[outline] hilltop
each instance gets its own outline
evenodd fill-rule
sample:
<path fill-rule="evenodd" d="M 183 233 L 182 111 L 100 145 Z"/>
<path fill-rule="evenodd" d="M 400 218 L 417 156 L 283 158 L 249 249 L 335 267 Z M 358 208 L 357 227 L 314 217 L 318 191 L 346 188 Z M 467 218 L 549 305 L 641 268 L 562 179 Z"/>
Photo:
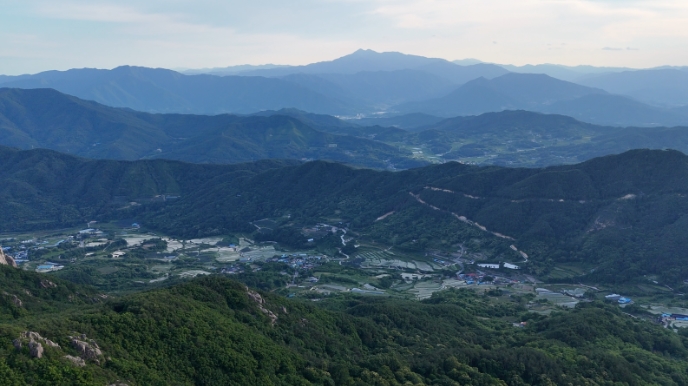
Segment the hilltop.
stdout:
<path fill-rule="evenodd" d="M 446 118 L 515 109 L 568 115 L 589 123 L 616 126 L 663 126 L 684 125 L 688 123 L 685 106 L 688 97 L 684 91 L 688 73 L 685 68 L 660 68 L 641 70 L 622 68 L 569 67 L 552 65 L 514 67 L 479 62 L 470 64 L 392 52 L 377 52 L 370 50 L 359 50 L 351 54 L 332 60 L 300 66 L 239 66 L 234 68 L 179 72 L 158 68 L 123 66 L 108 70 L 84 68 L 14 76 L 0 75 L 0 87 L 28 89 L 52 88 L 66 94 L 110 106 L 155 113 L 200 114 L 252 114 L 268 110 L 297 109 L 313 113 L 352 117 L 372 117 L 417 114 L 433 115 Z M 413 124 L 402 122 L 401 127 Z"/>
<path fill-rule="evenodd" d="M 113 108 L 69 96 L 50 89 L 23 90 L 19 89 L 0 89 L 0 144 L 26 149 L 35 148 L 46 148 L 89 158 L 134 160 L 144 158 L 159 158 L 208 163 L 237 163 L 269 158 L 278 159 L 326 159 L 371 167 L 383 168 L 395 165 L 403 167 L 423 164 L 410 159 L 411 153 L 382 143 L 363 138 L 330 134 L 319 131 L 297 119 L 282 115 L 260 116 L 152 114 Z"/>
<path fill-rule="evenodd" d="M 182 114 L 152 114 L 114 108 L 83 100 L 48 89 L 25 90 L 19 89 L 0 89 L 0 144 L 25 149 L 46 148 L 83 157 L 121 160 L 168 159 L 199 163 L 241 163 L 263 159 L 330 160 L 357 166 L 395 170 L 454 160 L 469 163 L 514 166 L 542 166 L 577 163 L 594 157 L 618 153 L 639 147 L 688 151 L 688 130 L 682 127 L 626 128 L 588 124 L 566 116 L 517 110 L 445 119 L 426 115 L 408 115 L 394 118 L 358 119 L 342 119 L 329 115 L 309 113 L 298 109 L 269 110 L 246 116 L 224 114 L 213 116 Z"/>
<path fill-rule="evenodd" d="M 196 75 L 186 75 L 166 69 L 124 66 L 110 70 L 90 69 L 74 69 L 66 71 L 52 71 L 26 76 L 0 78 L 0 86 L 10 88 L 32 89 L 43 88 L 52 88 L 67 94 L 113 107 L 122 107 L 156 113 L 193 113 L 198 114 L 251 113 L 263 110 L 273 110 L 288 107 L 323 113 L 355 112 L 357 108 L 343 101 L 318 93 L 283 80 L 263 77 Z"/>
<path fill-rule="evenodd" d="M 319 303 L 290 300 L 267 293 L 259 293 L 239 283 L 216 276 L 195 280 L 171 287 L 107 300 L 100 304 L 59 312 L 31 311 L 0 325 L 0 371 L 5 381 L 13 384 L 90 385 L 115 384 L 238 384 L 291 385 L 332 384 L 351 385 L 425 383 L 484 385 L 622 382 L 632 385 L 653 382 L 671 385 L 687 383 L 685 359 L 688 355 L 685 337 L 623 314 L 617 309 L 595 302 L 547 317 L 526 313 L 522 297 L 500 303 L 468 291 L 448 291 L 421 302 L 384 298 L 341 297 Z M 0 282 L 2 291 L 16 282 L 12 279 Z M 36 281 L 46 280 L 39 274 L 26 274 Z M 637 366 L 638 360 L 655 366 Z M 3 274 L 10 268 L 0 267 Z"/>
<path fill-rule="evenodd" d="M 475 245 L 496 258 L 509 255 L 510 243 L 528 254 L 531 271 L 544 276 L 559 262 L 581 262 L 596 269 L 580 278 L 608 282 L 630 282 L 645 274 L 661 274 L 665 282 L 680 286 L 688 273 L 678 257 L 687 239 L 683 225 L 688 187 L 688 157 L 677 151 L 634 150 L 620 155 L 597 158 L 580 164 L 536 169 L 485 167 L 449 163 L 393 173 L 353 168 L 323 161 L 295 164 L 272 161 L 234 165 L 195 165 L 162 160 L 129 162 L 84 160 L 43 150 L 22 151 L 3 149 L 0 158 L 1 209 L 7 220 L 2 225 L 5 231 L 56 227 L 88 221 L 136 217 L 148 227 L 178 237 L 195 237 L 256 231 L 251 222 L 268 217 L 291 216 L 286 228 L 318 223 L 334 214 L 365 240 L 381 242 L 405 250 L 448 249 L 471 240 L 485 240 Z M 155 196 L 172 194 L 180 198 L 163 202 Z"/>

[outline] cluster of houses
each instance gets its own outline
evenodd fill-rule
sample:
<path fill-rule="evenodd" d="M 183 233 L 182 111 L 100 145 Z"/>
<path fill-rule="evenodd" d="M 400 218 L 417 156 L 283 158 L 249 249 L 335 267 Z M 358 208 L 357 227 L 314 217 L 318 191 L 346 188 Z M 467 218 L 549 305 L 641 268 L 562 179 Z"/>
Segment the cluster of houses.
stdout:
<path fill-rule="evenodd" d="M 2 250 L 4 253 L 12 257 L 17 264 L 20 264 L 28 261 L 28 250 L 25 246 L 21 246 L 19 250 L 11 247 L 3 247 Z"/>
<path fill-rule="evenodd" d="M 477 285 L 490 284 L 497 285 L 501 284 L 503 285 L 515 283 L 518 283 L 518 281 L 509 279 L 503 277 L 487 275 L 483 273 L 473 273 L 465 274 L 461 273 L 456 275 L 459 280 L 463 280 L 469 285 Z M 484 281 L 485 276 L 489 276 L 493 279 L 488 282 Z"/>
<path fill-rule="evenodd" d="M 221 274 L 238 274 L 244 272 L 243 268 L 241 266 L 237 265 L 231 265 L 233 266 L 223 267 L 220 271 Z"/>
<path fill-rule="evenodd" d="M 519 266 L 511 263 L 505 263 L 478 263 L 477 266 L 481 268 L 492 269 L 499 269 L 503 267 L 507 269 L 518 270 L 521 268 Z"/>
<path fill-rule="evenodd" d="M 87 229 L 80 230 L 78 233 L 78 237 L 80 238 L 97 237 L 101 237 L 105 235 L 105 232 L 102 231 L 98 229 L 91 228 L 87 228 Z"/>
<path fill-rule="evenodd" d="M 436 258 L 434 258 L 433 261 L 434 262 L 443 266 L 449 266 L 454 264 L 453 262 L 440 259 Z"/>
<path fill-rule="evenodd" d="M 327 261 L 324 256 L 318 255 L 311 255 L 304 253 L 300 253 L 296 254 L 283 254 L 280 256 L 275 256 L 265 261 L 268 262 L 276 262 L 283 263 L 287 264 L 293 268 L 300 269 L 312 269 L 322 264 Z"/>
<path fill-rule="evenodd" d="M 284 254 L 267 259 L 265 262 L 277 262 L 286 264 L 293 268 L 309 270 L 318 267 L 327 261 L 325 256 L 317 255 L 311 255 L 304 253 L 297 253 L 293 254 Z M 244 264 L 234 264 L 220 269 L 220 273 L 227 274 L 236 274 L 244 272 Z M 252 258 L 247 257 L 243 257 L 237 261 L 240 263 L 252 263 Z M 317 278 L 311 278 L 307 281 L 313 282 L 317 282 Z"/>
<path fill-rule="evenodd" d="M 659 318 L 661 323 L 662 322 L 666 324 L 670 322 L 671 321 L 677 321 L 688 322 L 688 315 L 681 314 L 667 313 L 663 313 Z"/>

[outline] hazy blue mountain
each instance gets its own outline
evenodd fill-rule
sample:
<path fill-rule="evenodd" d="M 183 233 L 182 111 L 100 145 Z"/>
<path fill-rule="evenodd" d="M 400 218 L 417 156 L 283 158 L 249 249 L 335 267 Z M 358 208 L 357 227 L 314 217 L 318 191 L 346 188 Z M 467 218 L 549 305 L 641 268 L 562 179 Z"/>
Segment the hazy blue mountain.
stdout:
<path fill-rule="evenodd" d="M 583 65 L 571 66 L 556 64 L 545 63 L 541 64 L 531 64 L 521 65 L 488 63 L 477 59 L 464 59 L 462 60 L 455 60 L 451 62 L 462 66 L 466 66 L 478 64 L 489 64 L 500 67 L 510 72 L 532 74 L 544 74 L 559 79 L 574 82 L 587 77 L 602 74 L 613 73 L 625 71 L 631 71 L 635 69 L 623 67 L 600 67 L 588 65 Z"/>
<path fill-rule="evenodd" d="M 224 67 L 205 68 L 197 69 L 193 69 L 177 70 L 181 73 L 187 75 L 191 75 L 206 74 L 222 76 L 231 75 L 235 75 L 244 72 L 256 70 L 271 69 L 286 67 L 291 67 L 288 65 L 284 65 L 266 64 L 264 65 L 239 65 Z"/>
<path fill-rule="evenodd" d="M 265 110 L 278 110 L 284 108 L 295 108 L 309 112 L 342 115 L 368 114 L 401 103 L 439 97 L 461 84 L 481 76 L 490 79 L 507 73 L 502 67 L 486 64 L 460 66 L 441 59 L 434 59 L 397 53 L 382 53 L 360 50 L 355 53 L 329 62 L 322 62 L 304 66 L 277 66 L 256 70 L 235 72 L 243 76 L 186 75 L 171 70 L 124 66 L 109 70 L 87 69 L 74 69 L 66 71 L 51 71 L 30 75 L 0 77 L 0 86 L 15 88 L 53 88 L 61 92 L 115 107 L 125 107 L 145 112 L 209 114 L 232 113 L 247 114 Z"/>
<path fill-rule="evenodd" d="M 623 96 L 598 94 L 592 94 L 575 99 L 558 101 L 547 106 L 543 106 L 538 110 L 546 112 L 567 115 L 582 121 L 605 125 L 624 126 L 663 126 L 684 125 L 688 124 L 688 114 L 678 109 L 672 110 L 651 106 Z"/>
<path fill-rule="evenodd" d="M 453 63 L 446 62 L 437 62 L 431 63 L 415 68 L 415 70 L 426 72 L 446 79 L 456 84 L 463 84 L 469 81 L 482 77 L 488 79 L 492 79 L 508 73 L 505 69 L 499 66 L 485 63 L 463 66 L 458 66 Z"/>
<path fill-rule="evenodd" d="M 435 116 L 421 113 L 411 113 L 407 114 L 394 116 L 383 116 L 379 118 L 371 117 L 357 119 L 353 119 L 348 121 L 362 126 L 390 126 L 412 131 L 418 130 L 423 128 L 443 121 L 445 118 Z"/>
<path fill-rule="evenodd" d="M 688 105 L 685 106 L 670 108 L 670 111 L 676 113 L 681 114 L 688 115 Z"/>
<path fill-rule="evenodd" d="M 480 78 L 465 84 L 449 94 L 443 97 L 416 103 L 409 103 L 400 105 L 394 108 L 402 113 L 419 112 L 447 117 L 451 116 L 480 114 L 486 112 L 510 109 L 523 109 L 536 110 L 541 106 L 547 105 L 560 100 L 573 99 L 584 95 L 606 93 L 601 90 L 578 85 L 553 78 L 546 75 L 536 74 L 520 74 L 510 73 L 490 80 Z"/>
<path fill-rule="evenodd" d="M 147 112 L 212 114 L 225 113 L 251 113 L 263 110 L 274 110 L 291 107 L 314 112 L 335 114 L 356 111 L 356 109 L 344 102 L 283 80 L 259 77 L 198 75 L 188 76 L 170 70 L 123 66 L 112 70 L 80 69 L 65 71 L 50 71 L 20 78 L 7 78 L 0 86 L 18 88 L 53 88 L 61 92 L 115 107 L 125 107 Z"/>
<path fill-rule="evenodd" d="M 406 102 L 434 98 L 445 94 L 454 89 L 457 85 L 441 77 L 425 72 L 417 70 L 397 70 L 393 71 L 365 71 L 354 74 L 322 74 L 318 76 L 338 85 L 358 100 L 362 101 L 371 106 L 379 108 Z"/>
<path fill-rule="evenodd" d="M 365 166 L 380 167 L 394 166 L 402 168 L 423 164 L 406 159 L 411 153 L 376 141 L 349 136 L 341 136 L 319 131 L 295 118 L 282 115 L 243 117 L 227 114 L 212 116 L 202 115 L 152 114 L 108 107 L 63 94 L 51 89 L 21 90 L 23 89 L 0 89 L 0 144 L 24 149 L 45 148 L 86 157 L 131 160 L 143 158 L 162 158 L 182 160 L 190 162 L 233 163 L 269 158 L 298 159 L 328 159 Z M 310 122 L 323 122 L 328 119 L 313 114 Z M 336 118 L 330 117 L 331 122 L 340 122 Z"/>
<path fill-rule="evenodd" d="M 683 109 L 669 109 L 651 106 L 623 96 L 609 94 L 605 91 L 560 80 L 541 74 L 522 74 L 510 73 L 490 80 L 482 78 L 466 83 L 447 95 L 439 98 L 418 102 L 412 102 L 395 106 L 392 110 L 398 113 L 408 113 L 415 112 L 447 117 L 455 116 L 476 115 L 487 112 L 520 109 L 567 115 L 582 121 L 603 125 L 626 126 L 668 126 L 688 124 L 688 116 Z"/>
<path fill-rule="evenodd" d="M 317 130 L 330 133 L 345 133 L 349 130 L 356 128 L 357 130 L 361 126 L 358 122 L 358 120 L 345 120 L 329 115 L 311 113 L 296 109 L 282 109 L 277 111 L 273 110 L 262 111 L 251 115 L 256 116 L 267 116 L 280 115 L 292 117 L 297 119 L 311 127 Z"/>
<path fill-rule="evenodd" d="M 524 66 L 506 65 L 499 65 L 510 72 L 520 73 L 541 74 L 545 74 L 558 79 L 574 82 L 586 77 L 601 74 L 613 73 L 631 70 L 630 68 L 618 67 L 600 67 L 585 65 L 573 66 L 569 66 L 553 64 L 541 64 L 533 65 L 529 64 Z"/>
<path fill-rule="evenodd" d="M 409 70 L 417 70 L 441 77 L 456 84 L 461 84 L 481 76 L 490 79 L 509 72 L 497 65 L 481 63 L 467 66 L 462 66 L 442 59 L 403 54 L 396 52 L 384 52 L 380 53 L 370 50 L 359 50 L 351 54 L 331 61 L 320 62 L 302 66 L 296 66 L 248 71 L 240 73 L 244 75 L 251 75 L 275 77 L 298 73 L 305 74 L 355 74 L 359 72 L 371 72 Z"/>
<path fill-rule="evenodd" d="M 342 85 L 332 81 L 320 75 L 298 73 L 284 76 L 279 78 L 283 80 L 313 91 L 322 95 L 326 95 L 353 104 L 357 104 L 361 109 L 365 109 L 360 102 L 356 100 L 356 96 L 351 91 L 346 88 L 346 85 Z"/>
<path fill-rule="evenodd" d="M 344 74 L 353 74 L 363 71 L 393 71 L 398 70 L 411 69 L 432 63 L 441 62 L 445 62 L 445 59 L 428 58 L 420 56 L 403 54 L 398 52 L 387 52 L 379 53 L 372 50 L 359 49 L 353 53 L 331 61 L 324 61 L 301 66 L 293 66 L 282 68 L 249 71 L 242 74 L 247 75 L 270 76 L 282 76 L 296 73 L 317 74 L 329 73 Z"/>
<path fill-rule="evenodd" d="M 489 111 L 499 111 L 517 107 L 518 103 L 510 98 L 502 94 L 491 86 L 490 81 L 484 78 L 480 78 L 463 85 L 449 94 L 443 97 L 425 101 L 408 103 L 393 107 L 394 111 L 400 113 L 412 113 L 416 112 L 446 117 L 461 115 L 474 115 Z"/>
<path fill-rule="evenodd" d="M 470 58 L 465 58 L 467 59 L 453 60 L 452 63 L 457 64 L 463 66 L 486 63 L 478 59 Z"/>
<path fill-rule="evenodd" d="M 601 88 L 611 93 L 626 95 L 645 103 L 661 106 L 679 106 L 688 105 L 688 69 L 666 68 L 664 69 L 650 69 L 603 74 L 587 77 L 576 82 L 591 87 Z"/>
<path fill-rule="evenodd" d="M 352 105 L 366 106 L 375 110 L 410 101 L 417 101 L 439 97 L 448 93 L 459 85 L 482 76 L 492 78 L 508 73 L 499 67 L 488 65 L 479 65 L 468 67 L 462 67 L 446 62 L 438 62 L 413 69 L 386 71 L 363 71 L 352 74 L 331 73 L 327 74 L 291 74 L 281 78 L 313 91 L 345 101 Z M 366 107 L 361 107 L 361 111 L 365 111 Z"/>
<path fill-rule="evenodd" d="M 533 74 L 543 74 L 562 80 L 570 81 L 572 82 L 586 74 L 571 69 L 564 66 L 545 64 L 541 64 L 539 65 L 526 65 L 522 66 L 506 65 L 502 65 L 503 68 L 511 72 Z"/>
<path fill-rule="evenodd" d="M 552 114 L 546 114 L 521 110 L 506 110 L 508 111 L 486 113 L 476 116 L 455 117 L 443 120 L 434 125 L 428 126 L 428 130 L 437 130 L 460 135 L 467 135 L 491 133 L 505 135 L 509 132 L 526 131 L 536 135 L 545 135 L 563 138 L 582 134 L 587 135 L 609 131 L 610 128 L 582 122 L 568 116 Z"/>
<path fill-rule="evenodd" d="M 491 86 L 503 94 L 522 103 L 532 106 L 546 105 L 561 100 L 565 100 L 593 94 L 601 94 L 606 93 L 601 90 L 582 86 L 572 83 L 559 80 L 543 74 L 518 74 L 510 73 L 491 80 Z"/>

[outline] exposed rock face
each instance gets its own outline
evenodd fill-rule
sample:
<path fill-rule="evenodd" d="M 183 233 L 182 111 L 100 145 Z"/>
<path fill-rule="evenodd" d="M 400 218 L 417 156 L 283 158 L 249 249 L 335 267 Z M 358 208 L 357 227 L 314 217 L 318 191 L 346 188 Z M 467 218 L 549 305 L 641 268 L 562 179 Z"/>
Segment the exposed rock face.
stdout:
<path fill-rule="evenodd" d="M 77 337 L 70 336 L 72 347 L 77 350 L 79 356 L 66 355 L 63 357 L 74 365 L 80 367 L 85 366 L 87 361 L 91 361 L 99 364 L 101 363 L 103 354 L 98 345 L 93 339 L 89 339 L 83 334 Z M 14 347 L 20 351 L 26 342 L 31 357 L 36 358 L 42 358 L 45 350 L 44 345 L 49 347 L 60 348 L 59 344 L 41 336 L 38 332 L 26 331 L 21 333 L 19 337 L 12 342 Z"/>
<path fill-rule="evenodd" d="M 18 307 L 22 307 L 23 306 L 23 302 L 15 295 L 12 295 L 12 301 L 14 305 Z"/>
<path fill-rule="evenodd" d="M 48 339 L 43 337 L 38 333 L 29 331 L 26 331 L 21 334 L 19 339 L 22 339 L 32 341 L 42 342 L 51 347 L 57 348 L 61 347 L 56 343 Z"/>
<path fill-rule="evenodd" d="M 0 265 L 8 265 L 12 266 L 16 268 L 17 266 L 16 262 L 15 261 L 12 257 L 5 255 L 0 245 Z"/>
<path fill-rule="evenodd" d="M 270 318 L 272 326 L 276 323 L 278 318 L 273 312 L 269 310 L 264 307 L 265 301 L 260 294 L 254 291 L 249 290 L 246 286 L 247 293 L 250 299 L 258 304 L 258 308 Z"/>
<path fill-rule="evenodd" d="M 29 349 L 29 354 L 30 352 L 31 357 L 40 359 L 43 355 L 44 351 L 44 349 L 41 344 L 35 341 L 30 341 L 28 345 Z"/>
<path fill-rule="evenodd" d="M 84 333 L 78 337 L 70 337 L 72 346 L 79 352 L 79 356 L 84 360 L 91 360 L 97 363 L 100 363 L 100 358 L 103 354 L 96 342 L 92 339 L 88 339 Z"/>
<path fill-rule="evenodd" d="M 56 288 L 57 286 L 58 285 L 46 279 L 44 279 L 40 281 L 40 284 L 42 288 Z"/>
<path fill-rule="evenodd" d="M 254 301 L 260 305 L 264 304 L 265 302 L 261 295 L 256 292 L 252 291 L 251 291 L 247 289 L 247 292 L 250 299 Z"/>
<path fill-rule="evenodd" d="M 59 344 L 56 343 L 48 339 L 44 338 L 38 333 L 29 331 L 24 331 L 26 332 L 21 333 L 19 337 L 13 341 L 13 345 L 17 350 L 21 350 L 24 342 L 28 343 L 29 353 L 31 357 L 41 359 L 44 353 L 44 349 L 43 344 L 50 347 L 60 348 Z"/>
<path fill-rule="evenodd" d="M 66 355 L 64 358 L 68 360 L 78 367 L 82 367 L 86 365 L 85 361 L 82 358 L 69 355 Z"/>
<path fill-rule="evenodd" d="M 3 295 L 9 298 L 12 303 L 17 307 L 22 307 L 23 305 L 23 303 L 20 298 L 16 295 L 7 293 L 8 292 L 3 292 Z"/>
<path fill-rule="evenodd" d="M 22 349 L 23 343 L 28 343 L 29 352 L 32 357 L 37 358 L 41 358 L 44 352 L 43 344 L 50 347 L 59 348 L 59 344 L 56 343 L 48 339 L 43 337 L 39 334 L 35 332 L 30 331 L 26 331 L 21 333 L 19 337 L 13 341 L 13 346 L 18 350 Z"/>

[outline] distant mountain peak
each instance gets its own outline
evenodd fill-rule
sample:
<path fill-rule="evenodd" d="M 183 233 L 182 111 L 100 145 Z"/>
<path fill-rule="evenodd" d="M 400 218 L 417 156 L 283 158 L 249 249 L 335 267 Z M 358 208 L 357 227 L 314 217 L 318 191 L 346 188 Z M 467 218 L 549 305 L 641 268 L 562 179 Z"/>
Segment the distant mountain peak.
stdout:
<path fill-rule="evenodd" d="M 365 49 L 361 48 L 350 54 L 345 56 L 356 55 L 373 54 L 377 54 L 379 53 L 375 51 L 370 49 Z"/>

